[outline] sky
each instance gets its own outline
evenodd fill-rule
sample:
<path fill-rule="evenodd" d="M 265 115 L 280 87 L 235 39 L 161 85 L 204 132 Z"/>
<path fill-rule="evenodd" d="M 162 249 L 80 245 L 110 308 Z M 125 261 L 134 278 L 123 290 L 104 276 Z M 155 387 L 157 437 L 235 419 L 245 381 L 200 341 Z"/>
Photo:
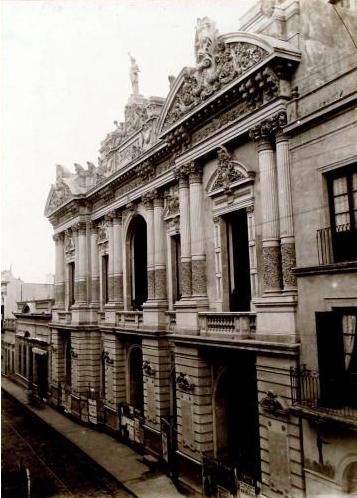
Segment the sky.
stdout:
<path fill-rule="evenodd" d="M 168 75 L 178 75 L 183 66 L 194 66 L 194 32 L 197 18 L 207 16 L 214 20 L 221 34 L 238 30 L 240 16 L 254 4 L 253 0 L 1 0 L 1 49 L 2 73 L 1 96 L 1 269 L 8 269 L 11 265 L 13 274 L 27 282 L 46 282 L 46 276 L 55 271 L 54 247 L 52 226 L 44 216 L 44 208 L 51 184 L 55 182 L 55 164 L 61 164 L 72 170 L 75 162 L 86 166 L 86 161 L 97 163 L 99 145 L 109 131 L 114 130 L 113 120 L 123 121 L 124 107 L 131 92 L 129 76 L 129 52 L 135 57 L 140 68 L 139 90 L 145 97 L 156 96 L 166 97 L 169 90 Z"/>

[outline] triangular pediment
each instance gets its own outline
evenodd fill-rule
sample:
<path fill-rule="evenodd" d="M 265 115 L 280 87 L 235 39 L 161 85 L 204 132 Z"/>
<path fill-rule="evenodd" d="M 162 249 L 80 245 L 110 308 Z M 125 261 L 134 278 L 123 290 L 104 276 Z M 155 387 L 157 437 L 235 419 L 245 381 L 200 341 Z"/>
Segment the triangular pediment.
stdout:
<path fill-rule="evenodd" d="M 301 53 L 288 43 L 268 36 L 245 33 L 235 33 L 217 36 L 217 31 L 210 21 L 205 18 L 199 24 L 196 30 L 195 50 L 196 56 L 196 68 L 184 68 L 174 82 L 167 98 L 161 114 L 158 128 L 160 136 L 165 133 L 187 116 L 194 112 L 196 108 L 201 108 L 206 101 L 210 101 L 214 96 L 241 79 L 269 60 L 277 56 L 299 60 Z"/>
<path fill-rule="evenodd" d="M 63 182 L 57 182 L 56 185 L 52 185 L 48 196 L 45 208 L 45 216 L 49 215 L 62 205 L 73 197 L 69 187 L 66 183 L 62 181 Z"/>

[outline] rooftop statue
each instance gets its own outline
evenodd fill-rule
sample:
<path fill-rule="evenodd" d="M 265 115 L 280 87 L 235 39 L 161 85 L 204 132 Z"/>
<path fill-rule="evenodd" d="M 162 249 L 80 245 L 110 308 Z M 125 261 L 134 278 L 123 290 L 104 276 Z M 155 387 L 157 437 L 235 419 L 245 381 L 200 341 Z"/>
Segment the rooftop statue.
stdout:
<path fill-rule="evenodd" d="M 130 72 L 130 77 L 132 88 L 132 94 L 135 95 L 139 95 L 139 79 L 138 75 L 140 71 L 135 58 L 131 56 L 130 52 L 129 55 L 131 63 Z"/>

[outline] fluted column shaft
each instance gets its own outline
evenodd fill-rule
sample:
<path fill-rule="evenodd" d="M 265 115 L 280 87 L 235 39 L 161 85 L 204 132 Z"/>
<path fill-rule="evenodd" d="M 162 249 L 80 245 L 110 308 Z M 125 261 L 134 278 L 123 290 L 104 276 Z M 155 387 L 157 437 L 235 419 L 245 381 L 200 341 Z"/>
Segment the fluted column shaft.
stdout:
<path fill-rule="evenodd" d="M 188 176 L 182 167 L 177 173 L 177 175 L 179 182 L 179 199 L 180 221 L 180 232 L 181 254 L 181 267 L 182 281 L 181 285 L 182 289 L 182 299 L 191 297 L 192 291 L 192 279 L 191 256 L 191 239 L 190 216 L 190 202 L 189 191 Z"/>
<path fill-rule="evenodd" d="M 288 137 L 282 133 L 276 134 L 276 154 L 277 170 L 278 192 L 279 206 L 280 228 L 281 253 L 282 265 L 282 271 L 284 290 L 291 290 L 296 289 L 296 278 L 292 270 L 296 263 L 292 202 L 290 176 L 289 149 Z"/>
<path fill-rule="evenodd" d="M 64 308 L 65 288 L 64 262 L 64 234 L 63 233 L 59 234 L 55 234 L 53 238 L 55 242 L 55 304 L 57 308 Z"/>
<path fill-rule="evenodd" d="M 206 261 L 204 241 L 204 229 L 203 224 L 204 220 L 203 213 L 203 200 L 202 177 L 202 169 L 193 162 L 191 165 L 189 180 L 190 198 L 190 212 L 191 248 L 192 282 L 192 297 L 204 297 L 207 293 L 206 270 Z"/>
<path fill-rule="evenodd" d="M 273 292 L 281 290 L 281 274 L 279 230 L 279 212 L 276 165 L 275 160 L 274 153 L 271 142 L 263 139 L 258 142 L 259 169 L 260 173 L 261 202 L 262 208 L 262 238 L 264 271 L 264 290 L 267 292 Z"/>
<path fill-rule="evenodd" d="M 148 300 L 153 300 L 155 297 L 155 261 L 154 257 L 155 253 L 155 238 L 154 217 L 153 200 L 147 197 L 145 201 L 147 230 L 147 269 L 148 291 Z"/>
<path fill-rule="evenodd" d="M 87 245 L 86 224 L 82 222 L 78 224 L 77 236 L 78 246 L 78 251 L 76 251 L 76 257 L 78 255 L 78 269 L 77 292 L 77 298 L 76 300 L 78 304 L 85 304 L 87 301 L 87 256 Z"/>
<path fill-rule="evenodd" d="M 114 297 L 113 292 L 114 270 L 114 241 L 113 218 L 113 214 L 108 214 L 105 218 L 107 223 L 108 245 L 108 277 L 107 282 L 108 286 L 107 293 L 108 299 L 108 303 L 113 303 Z"/>
<path fill-rule="evenodd" d="M 99 262 L 98 246 L 97 233 L 97 226 L 93 223 L 91 226 L 91 233 L 90 237 L 91 249 L 91 304 L 94 306 L 99 306 L 99 289 L 100 285 Z"/>
<path fill-rule="evenodd" d="M 162 193 L 158 192 L 154 198 L 154 222 L 155 252 L 154 256 L 155 276 L 155 300 L 159 301 L 166 300 L 167 296 L 166 281 L 166 269 L 165 246 L 165 234 L 163 217 L 164 203 Z"/>
<path fill-rule="evenodd" d="M 114 302 L 120 306 L 123 306 L 123 258 L 122 235 L 122 218 L 121 214 L 117 214 L 113 220 L 113 287 L 113 298 Z"/>

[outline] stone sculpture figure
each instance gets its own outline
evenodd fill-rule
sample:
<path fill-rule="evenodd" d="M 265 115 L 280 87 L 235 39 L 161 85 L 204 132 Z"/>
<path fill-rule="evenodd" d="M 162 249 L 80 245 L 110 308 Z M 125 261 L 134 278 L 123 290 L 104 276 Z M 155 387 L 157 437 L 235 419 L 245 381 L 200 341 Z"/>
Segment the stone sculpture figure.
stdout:
<path fill-rule="evenodd" d="M 131 63 L 130 72 L 130 77 L 132 88 L 132 94 L 134 95 L 138 95 L 139 93 L 139 77 L 138 75 L 140 71 L 135 58 L 131 56 L 130 52 L 129 54 L 130 59 Z"/>

